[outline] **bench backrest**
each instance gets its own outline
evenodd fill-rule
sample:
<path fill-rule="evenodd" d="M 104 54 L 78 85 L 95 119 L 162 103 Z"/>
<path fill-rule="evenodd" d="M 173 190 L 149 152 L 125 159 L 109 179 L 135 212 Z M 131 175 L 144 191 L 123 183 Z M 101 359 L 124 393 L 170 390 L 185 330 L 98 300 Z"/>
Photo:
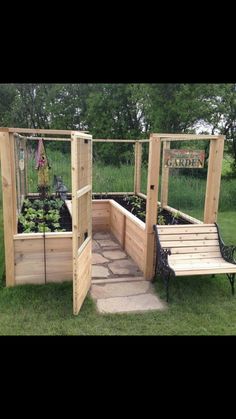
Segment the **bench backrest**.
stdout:
<path fill-rule="evenodd" d="M 171 255 L 168 257 L 173 260 L 179 259 L 198 258 L 212 258 L 221 256 L 217 229 L 215 224 L 193 224 L 191 225 L 179 225 L 169 226 L 158 225 L 157 227 L 158 235 L 162 248 L 171 250 Z"/>

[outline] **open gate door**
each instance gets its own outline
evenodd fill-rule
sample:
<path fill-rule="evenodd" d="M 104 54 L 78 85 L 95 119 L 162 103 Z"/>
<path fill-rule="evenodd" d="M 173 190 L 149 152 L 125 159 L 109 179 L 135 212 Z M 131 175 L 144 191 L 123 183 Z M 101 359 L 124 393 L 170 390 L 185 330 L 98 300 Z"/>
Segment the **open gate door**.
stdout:
<path fill-rule="evenodd" d="M 71 150 L 72 184 L 72 220 L 73 242 L 73 309 L 74 315 L 78 314 L 89 289 L 91 284 L 92 249 L 92 136 L 74 131 L 71 135 Z"/>

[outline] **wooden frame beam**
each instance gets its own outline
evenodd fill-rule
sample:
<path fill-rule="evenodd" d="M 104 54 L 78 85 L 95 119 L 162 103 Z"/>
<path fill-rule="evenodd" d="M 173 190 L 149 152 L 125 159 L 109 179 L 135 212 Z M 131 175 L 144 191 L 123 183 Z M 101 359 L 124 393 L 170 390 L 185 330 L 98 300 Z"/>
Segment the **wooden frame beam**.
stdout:
<path fill-rule="evenodd" d="M 0 131 L 5 132 L 13 133 L 38 134 L 64 135 L 68 135 L 69 136 L 73 133 L 77 133 L 85 134 L 85 132 L 83 131 L 68 130 L 48 129 L 44 129 L 24 128 L 14 128 L 0 127 Z"/>
<path fill-rule="evenodd" d="M 158 189 L 160 166 L 161 146 L 161 142 L 160 137 L 153 133 L 150 137 L 149 153 L 148 174 L 147 188 L 146 221 L 146 238 L 145 255 L 145 259 L 144 276 L 146 280 L 152 280 L 154 273 L 154 238 L 153 225 L 157 223 L 158 201 Z"/>
<path fill-rule="evenodd" d="M 9 132 L 0 132 L 1 163 L 2 181 L 3 212 L 4 230 L 5 258 L 6 286 L 14 286 L 15 284 L 14 248 L 14 242 L 13 237 L 17 232 L 16 190 L 15 177 L 15 169 L 14 146 L 14 140 L 13 135 L 9 134 Z"/>
<path fill-rule="evenodd" d="M 216 139 L 216 140 L 220 137 L 217 135 L 213 135 L 205 134 L 207 135 L 201 134 L 155 134 L 153 135 L 158 135 L 161 139 L 161 141 L 165 141 L 167 138 L 169 141 L 196 140 L 209 140 Z"/>
<path fill-rule="evenodd" d="M 207 181 L 205 197 L 204 216 L 204 223 L 214 223 L 217 221 L 217 217 L 219 201 L 220 190 L 222 165 L 224 149 L 224 136 L 218 136 L 218 139 L 210 142 L 210 150 L 208 162 L 208 166 Z"/>
<path fill-rule="evenodd" d="M 121 139 L 93 139 L 92 142 L 103 142 L 107 143 L 105 142 L 121 143 L 136 143 L 137 140 Z"/>

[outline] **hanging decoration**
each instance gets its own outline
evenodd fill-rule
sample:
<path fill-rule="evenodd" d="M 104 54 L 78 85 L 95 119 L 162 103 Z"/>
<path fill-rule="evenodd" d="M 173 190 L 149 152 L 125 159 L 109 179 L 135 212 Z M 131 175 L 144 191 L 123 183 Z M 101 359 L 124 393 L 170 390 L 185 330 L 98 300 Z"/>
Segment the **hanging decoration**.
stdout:
<path fill-rule="evenodd" d="M 38 188 L 39 190 L 43 189 L 45 190 L 49 189 L 49 170 L 50 168 L 46 154 L 45 148 L 44 146 L 43 139 L 40 139 L 38 143 L 38 147 L 36 157 L 36 168 L 38 171 Z"/>

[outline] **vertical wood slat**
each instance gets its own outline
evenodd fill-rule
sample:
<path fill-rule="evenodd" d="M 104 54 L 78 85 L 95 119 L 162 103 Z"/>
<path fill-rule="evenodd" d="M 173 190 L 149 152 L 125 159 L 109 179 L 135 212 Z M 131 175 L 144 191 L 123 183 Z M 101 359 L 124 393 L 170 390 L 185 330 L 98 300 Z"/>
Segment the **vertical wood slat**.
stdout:
<path fill-rule="evenodd" d="M 12 196 L 13 202 L 12 210 L 13 226 L 13 233 L 16 234 L 17 232 L 17 224 L 18 220 L 17 215 L 17 202 L 16 183 L 16 176 L 15 157 L 15 149 L 14 145 L 15 143 L 15 139 L 13 134 L 9 134 L 10 150 L 10 154 L 11 158 L 10 162 L 11 168 Z"/>
<path fill-rule="evenodd" d="M 3 210 L 4 228 L 5 259 L 6 275 L 6 286 L 15 286 L 15 277 L 14 254 L 14 245 L 13 236 L 16 231 L 16 202 L 15 179 L 14 149 L 13 137 L 7 132 L 1 132 L 0 135 L 1 159 L 2 183 Z"/>
<path fill-rule="evenodd" d="M 88 194 L 88 235 L 89 237 L 92 236 L 92 187 Z M 92 184 L 92 167 L 93 160 L 92 162 L 93 156 L 93 148 L 92 141 L 93 140 L 89 141 L 88 158 L 90 166 L 89 178 L 88 180 L 90 184 L 91 186 Z M 90 152 L 90 156 L 89 154 Z"/>
<path fill-rule="evenodd" d="M 92 232 L 92 190 L 88 191 L 81 196 L 78 196 L 78 190 L 85 188 L 92 183 L 92 169 L 91 165 L 92 161 L 91 143 L 92 137 L 82 138 L 76 133 L 71 135 L 72 175 L 72 217 L 73 239 L 73 312 L 76 316 L 78 314 L 91 284 L 91 260 L 92 256 L 91 247 L 92 240 L 91 236 Z M 87 232 L 87 238 L 85 238 L 84 232 Z"/>
<path fill-rule="evenodd" d="M 165 150 L 170 149 L 170 141 L 164 141 L 163 143 L 163 147 L 162 166 L 162 171 L 161 190 L 161 206 L 162 208 L 167 205 L 168 205 L 168 195 L 169 177 L 169 167 L 165 167 L 164 157 L 165 151 Z"/>
<path fill-rule="evenodd" d="M 141 187 L 141 176 L 142 158 L 142 143 L 141 143 L 138 141 L 136 141 L 135 144 L 135 161 L 134 180 L 134 194 L 136 194 L 140 193 Z"/>
<path fill-rule="evenodd" d="M 218 140 L 211 140 L 210 145 L 210 151 L 208 165 L 208 169 L 206 191 L 205 197 L 204 216 L 204 223 L 208 224 L 216 222 L 217 218 L 219 199 L 220 190 L 222 165 L 224 148 L 224 136 L 219 136 Z"/>
<path fill-rule="evenodd" d="M 158 199 L 158 184 L 160 168 L 161 142 L 160 138 L 154 134 L 150 135 L 149 152 L 148 174 L 147 189 L 147 195 L 146 218 L 146 229 L 145 227 L 146 235 L 145 258 L 144 275 L 146 280 L 152 280 L 154 273 L 154 239 L 153 226 L 157 221 Z"/>
<path fill-rule="evenodd" d="M 15 155 L 15 160 L 16 176 L 17 194 L 17 204 L 18 214 L 20 214 L 21 206 L 21 201 L 20 184 L 20 176 L 19 163 L 18 154 L 19 156 L 18 149 L 18 140 L 16 137 L 14 145 Z"/>
<path fill-rule="evenodd" d="M 73 260 L 73 305 L 74 313 L 77 314 L 77 288 L 78 290 L 77 283 L 77 260 L 79 239 L 78 238 L 78 204 L 79 202 L 77 198 L 77 190 L 79 189 L 78 182 L 78 169 L 79 165 L 78 158 L 78 142 L 73 134 L 71 136 L 71 157 L 72 179 L 72 244 L 73 250 L 72 254 Z"/>

